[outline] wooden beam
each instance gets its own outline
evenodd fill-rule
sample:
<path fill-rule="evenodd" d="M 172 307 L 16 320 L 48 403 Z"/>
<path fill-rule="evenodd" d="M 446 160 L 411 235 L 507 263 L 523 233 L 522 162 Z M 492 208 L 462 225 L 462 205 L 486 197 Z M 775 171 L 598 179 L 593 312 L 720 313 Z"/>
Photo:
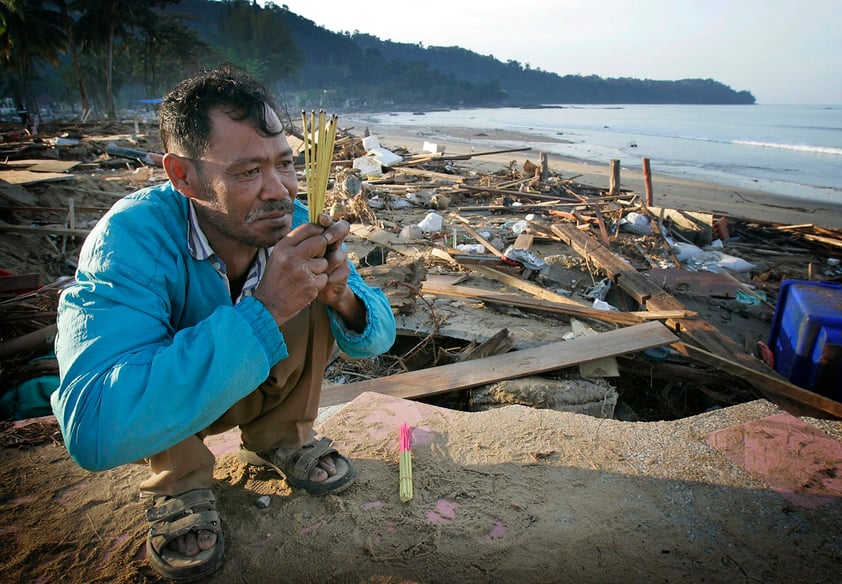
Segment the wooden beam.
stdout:
<path fill-rule="evenodd" d="M 71 229 L 63 227 L 43 226 L 30 226 L 20 225 L 0 224 L 0 232 L 5 231 L 10 232 L 33 233 L 47 235 L 60 235 L 86 237 L 91 231 L 87 229 Z"/>
<path fill-rule="evenodd" d="M 38 330 L 10 340 L 0 343 L 0 359 L 5 359 L 26 353 L 36 353 L 40 354 L 49 351 L 53 346 L 57 332 L 57 324 L 52 324 Z"/>
<path fill-rule="evenodd" d="M 327 387 L 322 393 L 320 407 L 347 403 L 365 392 L 374 392 L 407 399 L 423 397 L 519 377 L 551 371 L 606 357 L 639 351 L 676 342 L 677 338 L 661 323 L 651 322 L 626 328 L 549 344 L 539 347 L 483 358 L 347 384 Z"/>
<path fill-rule="evenodd" d="M 624 312 L 602 310 L 576 304 L 560 303 L 545 299 L 537 300 L 510 294 L 495 293 L 478 288 L 463 286 L 454 286 L 425 282 L 422 288 L 422 292 L 442 295 L 476 299 L 485 302 L 573 316 L 592 319 L 615 324 L 628 325 L 639 324 L 646 321 L 636 315 Z"/>
<path fill-rule="evenodd" d="M 504 255 L 498 250 L 480 234 L 470 226 L 470 224 L 467 220 L 455 213 L 451 213 L 452 217 L 461 223 L 464 229 L 490 252 L 498 258 L 500 258 Z"/>
<path fill-rule="evenodd" d="M 620 191 L 620 175 L 621 169 L 620 164 L 620 160 L 616 159 L 610 160 L 609 191 L 608 195 L 618 195 Z"/>
<path fill-rule="evenodd" d="M 815 393 L 791 390 L 795 387 L 762 361 L 746 353 L 738 343 L 725 335 L 703 318 L 668 321 L 669 325 L 700 350 L 713 355 L 719 363 L 731 362 L 739 365 L 738 376 L 744 379 L 762 396 L 796 415 L 804 415 L 804 410 L 809 411 L 816 417 L 837 416 L 837 410 L 832 404 L 842 405 L 827 399 L 803 401 Z M 598 241 L 568 225 L 558 224 L 551 227 L 552 231 L 581 253 L 580 249 L 591 250 L 586 256 L 599 265 L 604 260 L 611 268 L 603 267 L 616 278 L 615 283 L 628 293 L 643 300 L 647 309 L 659 310 L 680 310 L 685 308 L 679 300 L 663 290 L 654 282 L 640 274 L 631 266 L 616 256 Z"/>
<path fill-rule="evenodd" d="M 645 187 L 646 201 L 646 205 L 651 206 L 653 203 L 652 178 L 649 158 L 643 158 L 642 165 L 643 163 L 643 172 Z"/>
<path fill-rule="evenodd" d="M 842 403 L 836 401 L 817 393 L 801 388 L 778 376 L 774 375 L 748 367 L 741 363 L 709 352 L 688 344 L 683 344 L 690 356 L 728 373 L 744 379 L 757 388 L 766 397 L 794 415 L 814 417 L 824 419 L 842 419 Z"/>

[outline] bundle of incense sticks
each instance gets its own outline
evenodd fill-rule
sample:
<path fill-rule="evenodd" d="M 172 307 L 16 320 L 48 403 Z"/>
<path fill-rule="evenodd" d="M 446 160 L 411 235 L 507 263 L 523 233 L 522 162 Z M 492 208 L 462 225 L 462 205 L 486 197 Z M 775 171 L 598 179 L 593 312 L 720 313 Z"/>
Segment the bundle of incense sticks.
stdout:
<path fill-rule="evenodd" d="M 411 450 L 411 428 L 404 422 L 400 428 L 400 447 L 399 470 L 399 476 L 400 480 L 399 487 L 400 498 L 401 502 L 409 502 L 413 497 L 413 488 Z"/>
<path fill-rule="evenodd" d="M 307 187 L 307 199 L 309 211 L 309 222 L 318 224 L 318 217 L 323 211 L 326 191 L 331 168 L 338 117 L 334 114 L 328 119 L 324 110 L 319 110 L 318 115 L 313 110 L 308 118 L 306 112 L 302 111 L 303 131 L 304 141 L 305 175 Z"/>

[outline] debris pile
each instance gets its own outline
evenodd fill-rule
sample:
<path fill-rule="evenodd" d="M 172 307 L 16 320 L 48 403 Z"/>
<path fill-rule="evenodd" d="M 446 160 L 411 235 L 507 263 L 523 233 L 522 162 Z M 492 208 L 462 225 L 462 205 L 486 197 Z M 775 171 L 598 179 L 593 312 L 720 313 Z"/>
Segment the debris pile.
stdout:
<path fill-rule="evenodd" d="M 368 389 L 470 410 L 514 403 L 627 419 L 674 419 L 764 396 L 796 414 L 842 418 L 842 403 L 795 386 L 772 369 L 766 344 L 781 282 L 790 279 L 841 282 L 842 233 L 810 224 L 783 225 L 647 205 L 637 193 L 618 189 L 614 195 L 553 171 L 542 154 L 526 148 L 449 156 L 442 145 L 425 144 L 423 153 L 382 146 L 375 136 L 338 131 L 324 210 L 353 226 L 347 245 L 363 277 L 386 292 L 398 321 L 399 337 L 390 354 L 360 363 L 337 356 L 328 369 L 323 403 L 342 402 Z M 160 143 L 153 128 L 118 123 L 41 126 L 41 138 L 5 131 L 0 165 L 2 297 L 0 301 L 0 355 L 5 417 L 21 414 L 23 384 L 58 373 L 50 356 L 57 296 L 72 276 L 82 239 L 116 199 L 138 188 L 167 180 L 160 166 Z M 525 162 L 512 161 L 495 172 L 478 172 L 472 158 L 527 151 Z M 302 141 L 291 133 L 289 141 L 303 163 Z M 301 172 L 302 198 L 307 184 Z"/>

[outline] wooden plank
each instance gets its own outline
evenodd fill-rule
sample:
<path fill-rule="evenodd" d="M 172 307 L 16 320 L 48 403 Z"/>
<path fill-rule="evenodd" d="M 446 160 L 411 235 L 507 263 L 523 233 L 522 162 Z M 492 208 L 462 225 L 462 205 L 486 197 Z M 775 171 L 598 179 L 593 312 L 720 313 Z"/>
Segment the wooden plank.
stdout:
<path fill-rule="evenodd" d="M 13 292 L 30 291 L 40 287 L 40 274 L 36 273 L 19 275 L 5 276 L 0 277 L 0 292 Z"/>
<path fill-rule="evenodd" d="M 644 304 L 647 298 L 652 295 L 660 292 L 660 288 L 650 283 L 644 278 L 634 279 L 631 274 L 637 272 L 626 261 L 612 252 L 609 247 L 570 224 L 553 224 L 550 230 L 582 256 L 589 259 L 604 269 L 609 277 L 619 285 L 619 279 L 622 274 L 624 281 L 622 288 L 640 304 Z"/>
<path fill-rule="evenodd" d="M 53 226 L 44 226 L 36 227 L 20 225 L 0 224 L 0 232 L 39 233 L 45 235 L 61 235 L 85 237 L 90 233 L 90 229 L 71 229 L 63 227 Z"/>
<path fill-rule="evenodd" d="M 796 415 L 813 417 L 823 419 L 842 419 L 842 403 L 836 401 L 814 392 L 799 387 L 782 378 L 775 373 L 774 375 L 748 367 L 739 362 L 703 350 L 695 346 L 684 344 L 691 356 L 719 369 L 744 379 L 760 390 L 764 397 L 779 405 L 785 410 Z"/>
<path fill-rule="evenodd" d="M 393 173 L 400 174 L 418 176 L 445 181 L 456 184 L 461 183 L 467 178 L 461 175 L 443 173 L 408 167 L 393 167 Z"/>
<path fill-rule="evenodd" d="M 504 304 L 525 308 L 594 319 L 615 324 L 627 325 L 636 324 L 649 320 L 673 320 L 691 318 L 695 317 L 697 313 L 687 310 L 641 311 L 608 311 L 580 305 L 554 302 L 550 300 L 533 299 L 515 295 L 495 292 L 473 287 L 452 285 L 433 279 L 428 275 L 427 280 L 422 287 L 422 292 L 452 296 L 471 298 L 485 302 Z"/>
<path fill-rule="evenodd" d="M 815 415 L 822 412 L 835 418 L 837 409 L 831 405 L 839 403 L 828 399 L 803 401 L 806 397 L 803 391 L 796 391 L 794 385 L 780 382 L 784 379 L 765 363 L 746 353 L 737 342 L 723 334 L 711 324 L 700 318 L 667 322 L 671 327 L 701 350 L 711 354 L 723 362 L 730 362 L 739 365 L 739 376 L 744 379 L 768 400 L 797 415 L 804 415 L 802 410 L 807 409 Z M 607 261 L 618 271 L 616 284 L 627 292 L 644 293 L 647 297 L 644 302 L 647 309 L 662 310 L 679 310 L 685 308 L 681 302 L 641 275 L 631 266 L 615 258 Z M 552 225 L 552 231 L 561 237 L 576 241 L 576 247 L 584 249 L 601 245 L 598 241 L 566 225 Z M 604 258 L 609 250 L 603 248 L 600 254 L 587 256 L 593 261 Z M 772 386 L 768 380 L 776 378 L 780 381 Z M 582 238 L 589 238 L 591 243 L 583 242 Z"/>
<path fill-rule="evenodd" d="M 537 284 L 519 279 L 487 266 L 475 265 L 471 269 L 486 277 L 506 284 L 539 298 L 562 304 L 580 307 L 585 307 L 584 304 L 562 295 L 551 291 Z"/>
<path fill-rule="evenodd" d="M 513 245 L 513 249 L 520 250 L 526 250 L 530 249 L 534 241 L 534 235 L 530 233 L 522 232 L 517 237 Z"/>
<path fill-rule="evenodd" d="M 587 378 L 600 377 L 619 377 L 620 374 L 616 357 L 610 356 L 578 364 L 580 376 Z M 576 337 L 595 335 L 599 334 L 586 324 L 574 318 L 571 321 L 571 328 Z"/>
<path fill-rule="evenodd" d="M 575 304 L 559 303 L 548 300 L 537 300 L 514 295 L 491 292 L 478 288 L 463 286 L 450 286 L 441 284 L 425 283 L 422 287 L 422 292 L 472 298 L 480 301 L 536 310 L 544 311 L 593 319 L 614 324 L 628 325 L 639 324 L 645 321 L 638 316 L 630 313 L 614 311 L 608 311 Z"/>
<path fill-rule="evenodd" d="M 18 205 L 30 207 L 35 205 L 37 201 L 35 195 L 19 185 L 11 184 L 0 178 L 0 197 L 10 202 Z"/>
<path fill-rule="evenodd" d="M 3 163 L 3 166 L 13 169 L 25 169 L 34 172 L 45 172 L 60 173 L 65 172 L 79 165 L 81 161 L 67 160 L 39 159 L 26 159 L 22 160 L 13 160 Z"/>
<path fill-rule="evenodd" d="M 740 285 L 727 275 L 710 272 L 697 272 L 681 269 L 668 268 L 670 269 L 655 268 L 648 271 L 650 279 L 661 287 L 676 292 L 676 288 L 684 286 L 695 294 L 704 294 L 716 297 L 735 298 Z"/>
<path fill-rule="evenodd" d="M 489 242 L 470 226 L 468 221 L 457 214 L 451 213 L 452 217 L 458 221 L 461 222 L 464 229 L 490 252 L 497 257 L 500 258 L 504 255 Z"/>
<path fill-rule="evenodd" d="M 34 172 L 27 170 L 7 170 L 5 171 L 0 171 L 0 179 L 10 184 L 20 185 L 33 184 L 43 182 L 50 182 L 62 180 L 73 180 L 74 176 L 71 174 L 43 172 Z"/>
<path fill-rule="evenodd" d="M 677 338 L 664 326 L 656 321 L 591 336 L 582 337 L 569 341 L 561 341 L 534 348 L 484 358 L 398 374 L 349 384 L 330 386 L 323 391 L 320 403 L 322 407 L 347 403 L 365 392 L 375 392 L 407 399 L 423 397 L 519 377 L 541 373 L 575 365 L 590 360 L 639 351 L 676 342 Z"/>

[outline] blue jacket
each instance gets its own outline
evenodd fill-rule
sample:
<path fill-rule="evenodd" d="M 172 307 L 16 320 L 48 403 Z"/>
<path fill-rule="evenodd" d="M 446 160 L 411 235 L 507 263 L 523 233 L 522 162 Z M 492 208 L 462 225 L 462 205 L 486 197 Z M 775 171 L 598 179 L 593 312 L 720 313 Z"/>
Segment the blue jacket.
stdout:
<path fill-rule="evenodd" d="M 208 261 L 196 261 L 187 250 L 188 201 L 168 183 L 136 192 L 118 201 L 87 238 L 80 255 L 75 284 L 61 294 L 58 311 L 58 333 L 55 345 L 62 383 L 50 398 L 70 455 L 86 470 L 104 470 L 154 455 L 204 429 L 266 379 L 273 364 L 289 356 L 285 341 L 274 319 L 261 302 L 250 296 L 233 305 L 225 282 Z M 365 284 L 353 267 L 347 284 L 364 303 L 368 312 L 366 329 L 360 334 L 346 329 L 338 316 L 328 309 L 332 331 L 340 348 L 354 359 L 388 351 L 395 339 L 395 320 L 384 293 Z M 292 223 L 296 226 L 308 221 L 307 208 L 297 200 Z"/>

